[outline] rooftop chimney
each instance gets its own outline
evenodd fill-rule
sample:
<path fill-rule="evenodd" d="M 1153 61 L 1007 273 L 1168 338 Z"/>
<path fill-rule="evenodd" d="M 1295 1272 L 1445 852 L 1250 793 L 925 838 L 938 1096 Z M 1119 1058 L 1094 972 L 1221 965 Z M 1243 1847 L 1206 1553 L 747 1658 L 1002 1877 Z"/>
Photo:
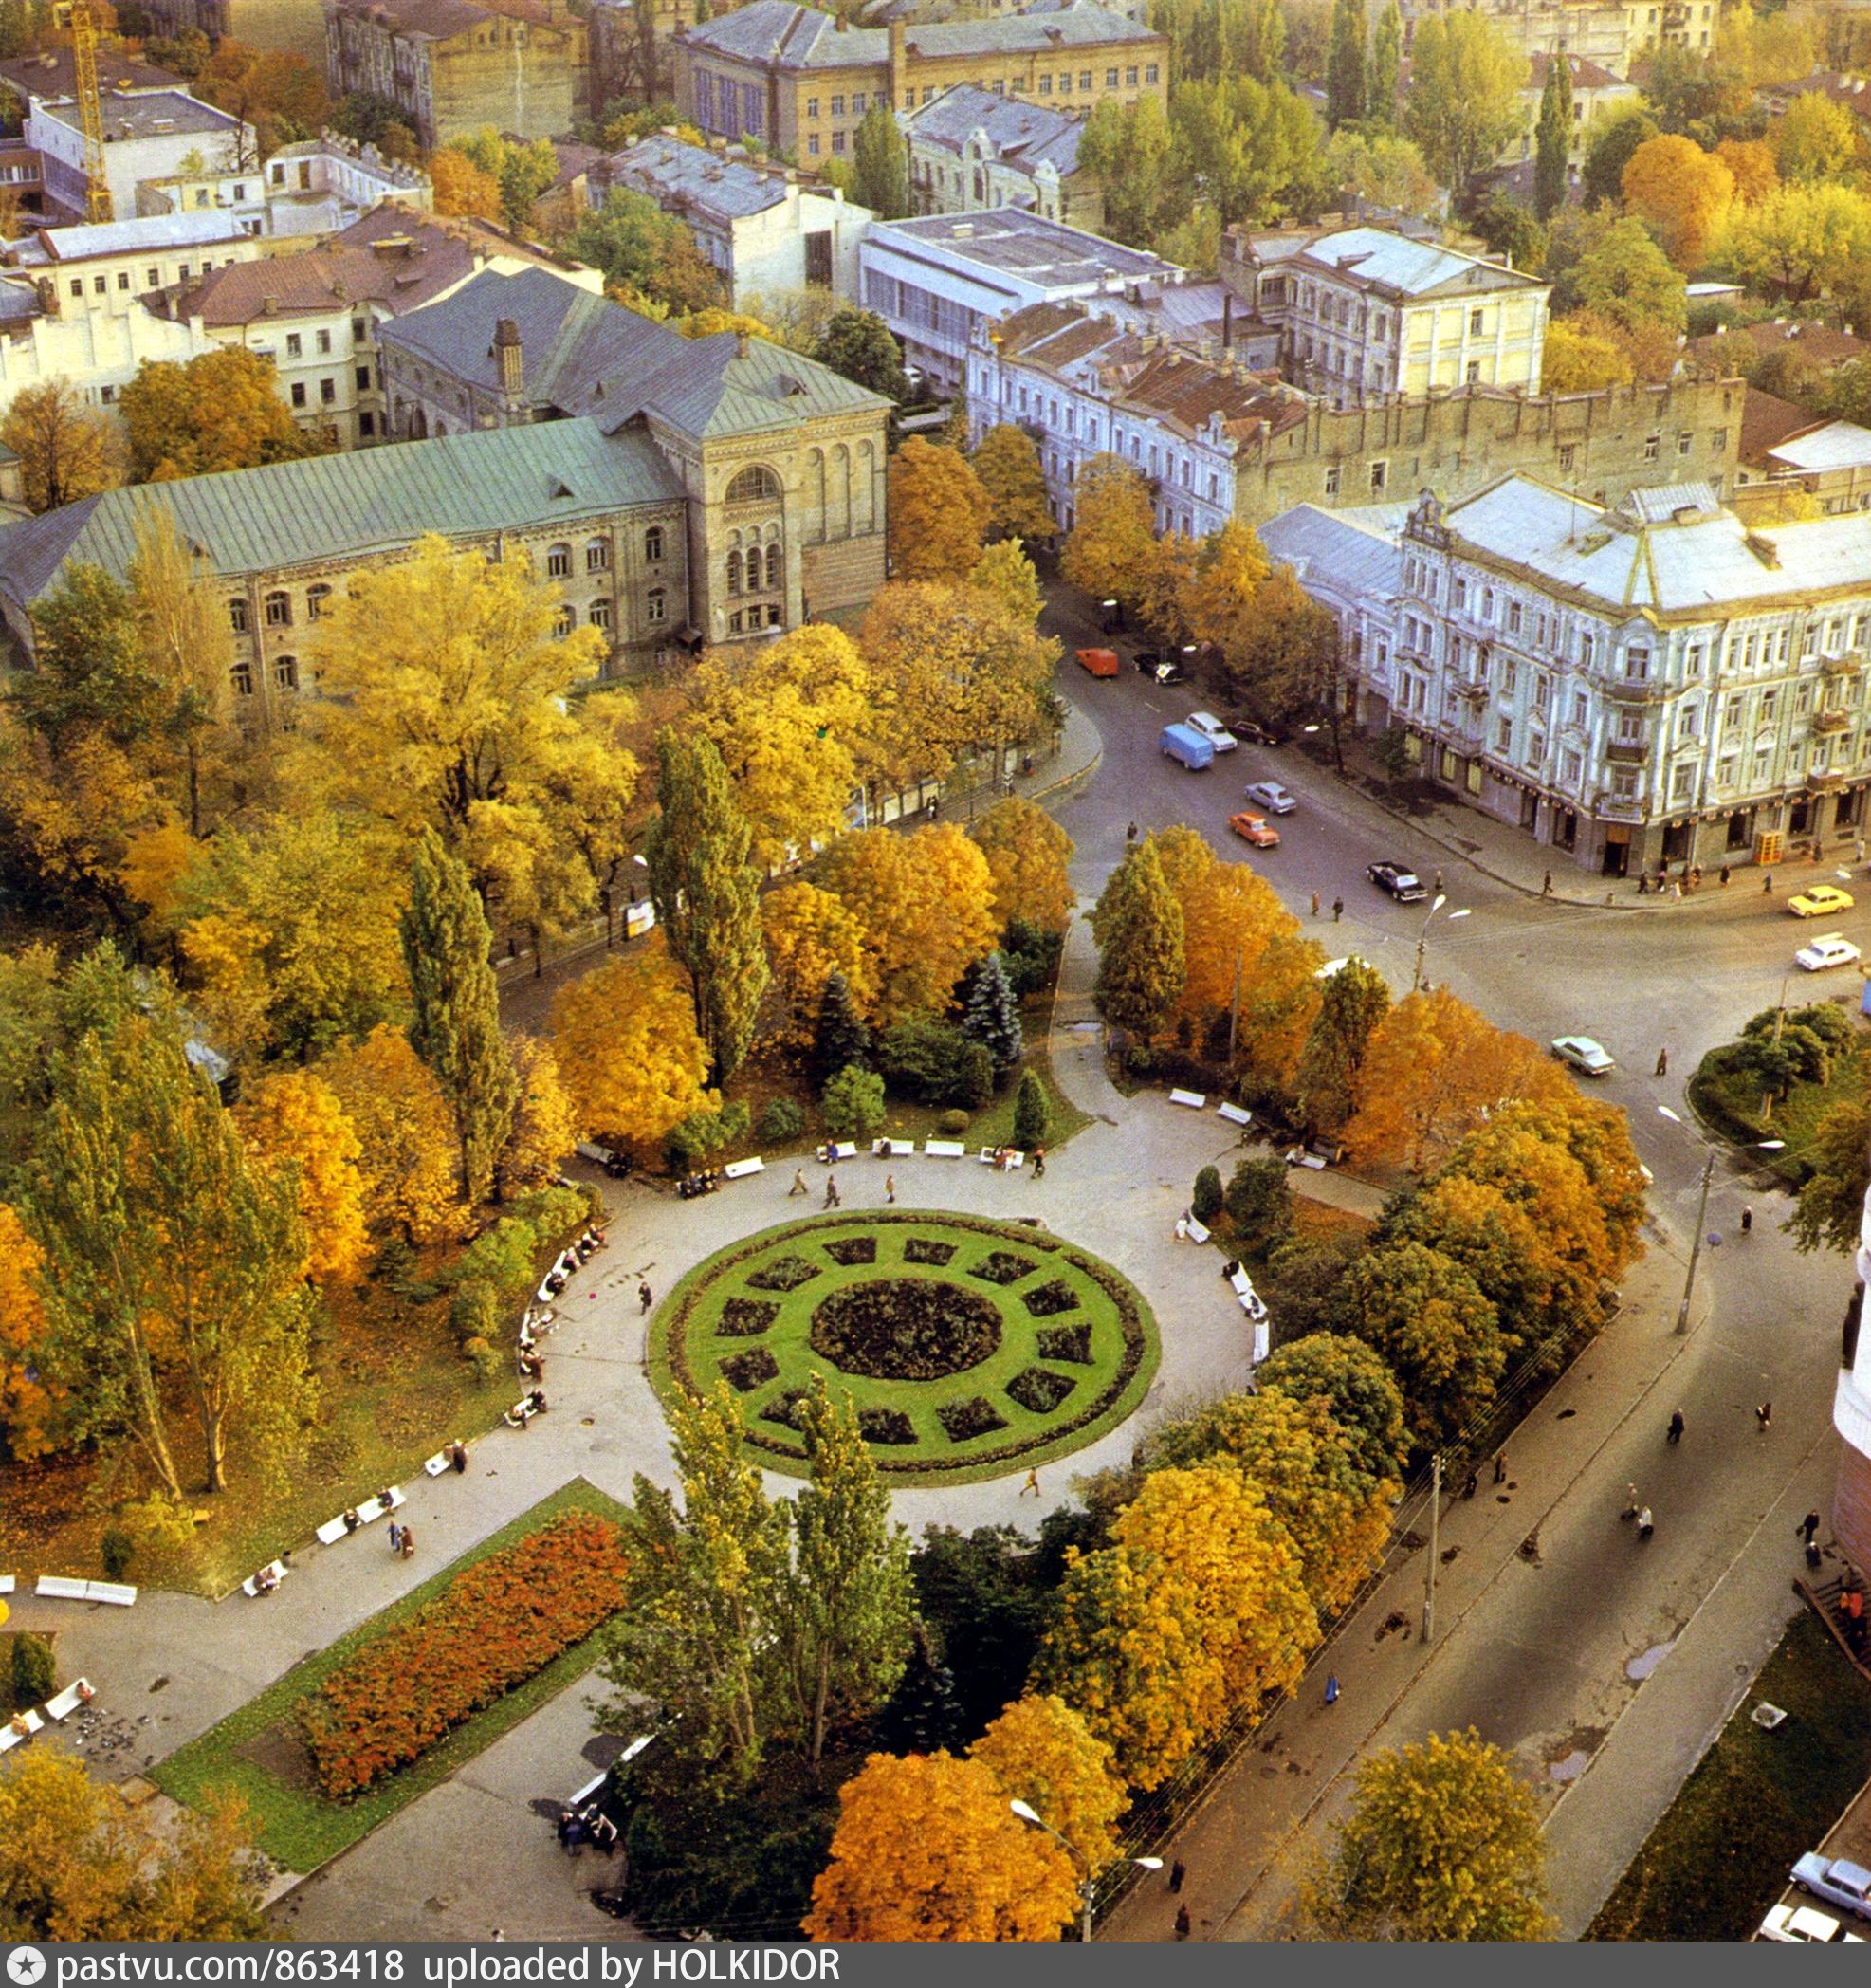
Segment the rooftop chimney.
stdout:
<path fill-rule="evenodd" d="M 504 396 L 517 396 L 522 390 L 523 374 L 522 342 L 516 322 L 510 319 L 501 319 L 497 323 L 493 347 L 500 387 Z"/>

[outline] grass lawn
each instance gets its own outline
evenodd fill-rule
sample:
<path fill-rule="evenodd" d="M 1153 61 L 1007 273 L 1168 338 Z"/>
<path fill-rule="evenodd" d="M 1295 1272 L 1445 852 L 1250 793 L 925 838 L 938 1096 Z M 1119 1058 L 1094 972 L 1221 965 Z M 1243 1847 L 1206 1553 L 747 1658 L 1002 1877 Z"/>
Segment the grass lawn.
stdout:
<path fill-rule="evenodd" d="M 686 1276 L 656 1321 L 651 1377 L 663 1394 L 685 1383 L 709 1392 L 721 1378 L 739 1390 L 757 1461 L 773 1469 L 798 1468 L 803 1445 L 788 1423 L 770 1414 L 817 1371 L 851 1397 L 867 1423 L 872 1457 L 895 1483 L 959 1483 L 1023 1469 L 1084 1446 L 1130 1413 L 1146 1393 L 1159 1356 L 1154 1322 L 1141 1296 L 1114 1271 L 1045 1231 L 976 1218 L 905 1212 L 816 1216 L 730 1245 Z M 839 1261 L 837 1252 L 872 1253 L 871 1261 Z"/>
<path fill-rule="evenodd" d="M 1817 1846 L 1871 1771 L 1871 1684 L 1853 1669 L 1811 1611 L 1803 1609 L 1593 1922 L 1587 1939 L 1630 1942 L 1736 1942 L 1746 1940 L 1785 1887 L 1788 1870 L 1799 1854 Z M 1764 1732 L 1748 1716 L 1761 1699 L 1781 1706 L 1790 1715 L 1775 1733 Z"/>
<path fill-rule="evenodd" d="M 292 1721 L 298 1704 L 358 1649 L 415 1612 L 467 1568 L 531 1533 L 563 1511 L 578 1508 L 617 1519 L 627 1509 L 581 1479 L 569 1482 L 348 1634 L 304 1661 L 222 1722 L 149 1771 L 151 1779 L 177 1800 L 197 1806 L 218 1791 L 237 1792 L 246 1801 L 261 1849 L 277 1863 L 301 1873 L 314 1870 L 433 1787 L 593 1666 L 600 1653 L 601 1635 L 591 1636 L 449 1735 L 416 1762 L 348 1802 L 328 1800 L 316 1790 Z"/>
<path fill-rule="evenodd" d="M 1837 1057 L 1828 1084 L 1798 1082 L 1763 1116 L 1759 1082 L 1725 1068 L 1727 1044 L 1710 1051 L 1691 1079 L 1687 1090 L 1692 1106 L 1715 1134 L 1738 1146 L 1752 1147 L 1748 1159 L 1795 1187 L 1804 1184 L 1811 1169 L 1806 1155 L 1818 1123 L 1832 1107 L 1843 1099 L 1861 1095 L 1871 1072 L 1871 1058 L 1862 1052 Z M 1770 1138 L 1785 1141 L 1784 1150 L 1760 1151 L 1757 1142 Z"/>

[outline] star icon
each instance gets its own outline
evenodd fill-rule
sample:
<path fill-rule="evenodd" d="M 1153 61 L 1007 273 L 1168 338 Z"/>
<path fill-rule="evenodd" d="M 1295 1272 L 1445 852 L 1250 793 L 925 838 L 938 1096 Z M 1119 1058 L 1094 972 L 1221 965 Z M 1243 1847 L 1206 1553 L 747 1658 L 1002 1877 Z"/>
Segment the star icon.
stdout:
<path fill-rule="evenodd" d="M 28 1945 L 14 1947 L 7 1958 L 8 1979 L 19 1988 L 36 1988 L 47 1972 L 47 1960 L 38 1948 Z"/>

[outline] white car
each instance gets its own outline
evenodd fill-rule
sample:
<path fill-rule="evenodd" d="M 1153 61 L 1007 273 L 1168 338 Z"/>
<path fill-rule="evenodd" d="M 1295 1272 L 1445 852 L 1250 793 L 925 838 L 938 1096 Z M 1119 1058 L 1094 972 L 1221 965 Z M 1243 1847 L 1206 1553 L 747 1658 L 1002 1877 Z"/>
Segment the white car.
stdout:
<path fill-rule="evenodd" d="M 1798 950 L 1794 956 L 1796 964 L 1808 972 L 1816 972 L 1848 965 L 1862 958 L 1862 949 L 1836 931 L 1819 936 Z"/>
<path fill-rule="evenodd" d="M 1582 1036 L 1567 1036 L 1553 1040 L 1550 1046 L 1555 1056 L 1584 1075 L 1598 1077 L 1605 1075 L 1615 1066 L 1614 1058 L 1595 1040 Z"/>
<path fill-rule="evenodd" d="M 1214 713 L 1199 711 L 1190 714 L 1184 722 L 1207 740 L 1218 754 L 1238 749 L 1238 740 Z"/>
<path fill-rule="evenodd" d="M 1770 1942 L 1788 1943 L 1865 1943 L 1861 1936 L 1845 1931 L 1839 1921 L 1809 1906 L 1780 1904 L 1770 1909 L 1759 1929 L 1758 1938 Z"/>
<path fill-rule="evenodd" d="M 1280 782 L 1274 781 L 1262 781 L 1249 784 L 1245 789 L 1245 798 L 1256 802 L 1270 814 L 1282 815 L 1293 811 L 1296 805 L 1294 798 Z"/>

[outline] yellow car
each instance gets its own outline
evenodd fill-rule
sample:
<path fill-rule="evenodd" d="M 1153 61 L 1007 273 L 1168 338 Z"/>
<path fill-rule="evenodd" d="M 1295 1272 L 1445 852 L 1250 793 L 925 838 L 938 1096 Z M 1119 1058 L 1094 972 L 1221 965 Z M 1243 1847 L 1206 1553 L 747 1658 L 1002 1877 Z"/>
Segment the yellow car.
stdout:
<path fill-rule="evenodd" d="M 1803 917 L 1828 916 L 1853 908 L 1854 900 L 1850 893 L 1832 885 L 1820 884 L 1788 899 L 1788 910 L 1795 916 Z"/>

